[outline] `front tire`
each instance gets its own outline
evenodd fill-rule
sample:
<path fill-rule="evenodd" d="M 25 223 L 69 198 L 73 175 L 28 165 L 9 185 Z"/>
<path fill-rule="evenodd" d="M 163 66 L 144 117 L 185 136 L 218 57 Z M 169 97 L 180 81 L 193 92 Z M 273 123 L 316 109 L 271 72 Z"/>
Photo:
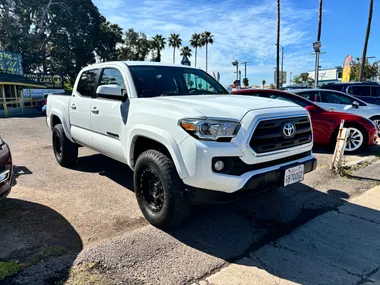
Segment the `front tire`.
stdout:
<path fill-rule="evenodd" d="M 155 150 L 147 150 L 138 157 L 135 168 L 134 177 L 134 188 L 138 204 L 145 218 L 154 226 L 163 229 L 177 226 L 190 214 L 190 204 L 184 195 L 182 180 L 179 177 L 173 162 L 165 155 Z"/>
<path fill-rule="evenodd" d="M 78 156 L 78 146 L 74 143 L 69 140 L 65 134 L 62 124 L 58 124 L 54 126 L 53 131 L 52 137 L 54 154 L 57 161 L 61 166 L 66 167 L 72 166 L 76 163 Z"/>

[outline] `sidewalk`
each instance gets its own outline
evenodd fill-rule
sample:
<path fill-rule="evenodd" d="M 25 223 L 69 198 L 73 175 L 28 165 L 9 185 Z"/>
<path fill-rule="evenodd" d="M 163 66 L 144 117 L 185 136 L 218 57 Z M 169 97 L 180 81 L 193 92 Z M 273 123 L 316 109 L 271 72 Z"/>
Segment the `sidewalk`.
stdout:
<path fill-rule="evenodd" d="M 290 234 L 274 242 L 263 247 L 238 261 L 223 268 L 218 272 L 194 284 L 205 285 L 218 285 L 269 284 L 273 285 L 298 284 L 380 284 L 380 185 L 351 200 L 336 210 L 322 215 L 301 226 Z"/>

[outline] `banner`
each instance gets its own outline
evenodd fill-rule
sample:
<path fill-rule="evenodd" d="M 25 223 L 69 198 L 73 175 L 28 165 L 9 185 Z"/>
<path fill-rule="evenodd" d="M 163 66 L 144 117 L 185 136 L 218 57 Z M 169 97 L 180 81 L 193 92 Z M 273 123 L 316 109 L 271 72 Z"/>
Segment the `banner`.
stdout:
<path fill-rule="evenodd" d="M 53 89 L 64 89 L 64 78 L 62 75 L 58 74 L 43 74 L 39 73 L 33 74 L 34 73 L 29 73 L 24 75 L 25 77 L 38 83 L 44 85 L 48 88 Z"/>
<path fill-rule="evenodd" d="M 347 56 L 344 61 L 343 68 L 342 78 L 342 82 L 350 82 L 351 66 L 352 56 L 348 55 Z"/>
<path fill-rule="evenodd" d="M 23 75 L 22 61 L 22 57 L 20 54 L 16 54 L 9 52 L 1 50 L 0 51 L 0 73 Z"/>

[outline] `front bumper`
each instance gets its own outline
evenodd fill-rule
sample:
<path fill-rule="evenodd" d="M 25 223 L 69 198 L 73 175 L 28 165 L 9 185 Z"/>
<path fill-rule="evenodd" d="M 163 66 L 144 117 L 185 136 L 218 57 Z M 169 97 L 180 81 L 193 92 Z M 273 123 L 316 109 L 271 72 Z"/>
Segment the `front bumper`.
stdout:
<path fill-rule="evenodd" d="M 13 174 L 12 159 L 11 154 L 9 148 L 7 144 L 3 144 L 5 145 L 0 146 L 0 199 L 2 199 L 6 197 L 10 192 L 12 187 L 13 178 Z"/>
<path fill-rule="evenodd" d="M 251 195 L 256 194 L 275 188 L 283 186 L 285 168 L 287 168 L 301 164 L 304 164 L 304 174 L 308 173 L 316 169 L 317 165 L 317 160 L 311 156 L 301 162 L 293 162 L 289 164 L 286 164 L 286 167 L 280 165 L 280 166 L 275 169 L 270 170 L 268 169 L 262 169 L 262 172 L 254 174 L 249 174 L 250 178 L 245 183 L 243 187 L 232 193 L 228 193 L 219 191 L 198 188 L 187 185 L 185 185 L 185 193 L 187 197 L 192 203 L 197 204 L 210 203 L 217 204 L 230 203 Z"/>

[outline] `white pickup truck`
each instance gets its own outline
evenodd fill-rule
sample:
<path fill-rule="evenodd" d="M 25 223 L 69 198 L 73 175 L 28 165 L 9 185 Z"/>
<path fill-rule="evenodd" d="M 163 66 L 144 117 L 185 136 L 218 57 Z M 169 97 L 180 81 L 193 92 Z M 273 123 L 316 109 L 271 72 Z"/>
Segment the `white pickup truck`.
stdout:
<path fill-rule="evenodd" d="M 52 142 L 56 159 L 60 165 L 67 167 L 77 162 L 78 146 L 86 146 L 130 166 L 134 171 L 134 189 L 139 206 L 147 220 L 156 227 L 165 228 L 177 225 L 186 218 L 190 211 L 191 204 L 209 202 L 215 203 L 232 201 L 245 195 L 277 187 L 285 186 L 301 181 L 306 173 L 315 170 L 317 162 L 312 153 L 312 131 L 308 111 L 289 102 L 229 94 L 222 85 L 202 70 L 185 66 L 145 62 L 107 62 L 86 67 L 78 74 L 71 96 L 49 95 L 47 105 L 47 123 L 52 132 Z"/>

